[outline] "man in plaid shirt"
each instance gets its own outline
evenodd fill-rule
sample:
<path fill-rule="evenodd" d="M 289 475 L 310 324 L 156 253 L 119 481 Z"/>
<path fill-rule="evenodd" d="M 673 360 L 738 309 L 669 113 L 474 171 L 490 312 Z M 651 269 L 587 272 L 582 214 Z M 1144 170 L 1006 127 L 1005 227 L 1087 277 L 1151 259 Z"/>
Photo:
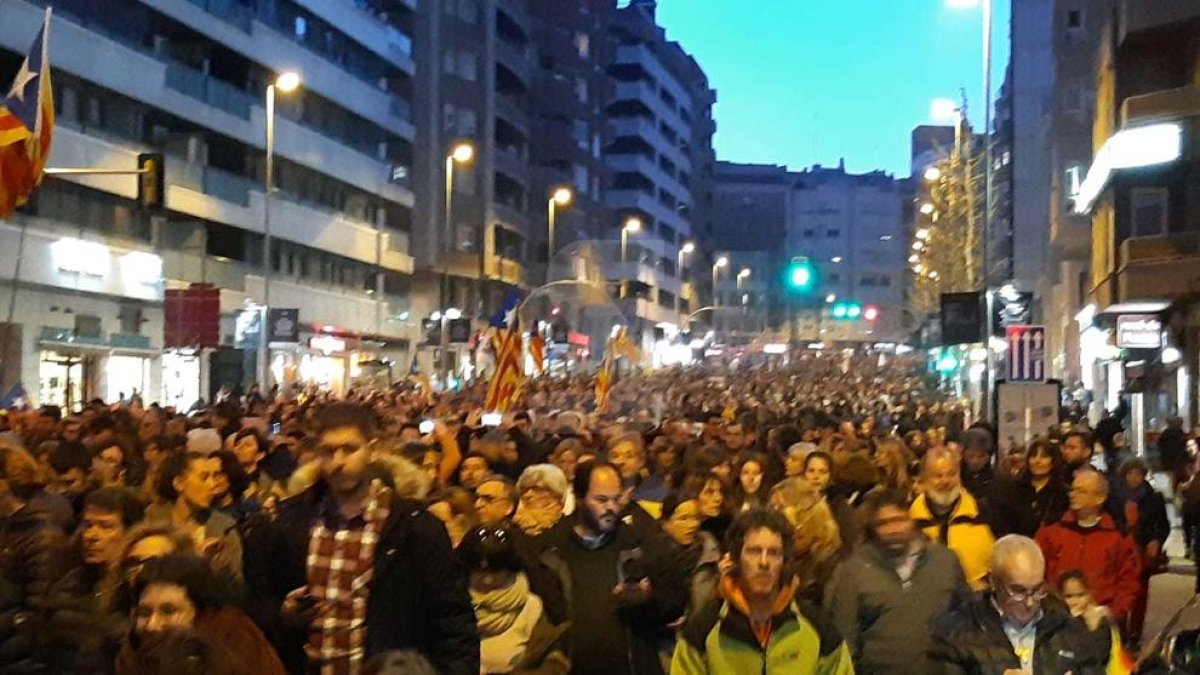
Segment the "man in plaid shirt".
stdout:
<path fill-rule="evenodd" d="M 366 475 L 376 431 L 375 417 L 369 410 L 350 404 L 334 404 L 323 409 L 318 418 L 321 480 L 310 489 L 281 503 L 275 520 L 255 528 L 246 536 L 246 578 L 251 592 L 250 609 L 271 638 L 290 672 L 326 675 L 356 675 L 370 657 L 392 649 L 418 650 L 444 675 L 479 675 L 479 642 L 465 576 L 453 553 L 444 527 L 417 502 L 398 498 L 387 490 L 372 490 Z"/>

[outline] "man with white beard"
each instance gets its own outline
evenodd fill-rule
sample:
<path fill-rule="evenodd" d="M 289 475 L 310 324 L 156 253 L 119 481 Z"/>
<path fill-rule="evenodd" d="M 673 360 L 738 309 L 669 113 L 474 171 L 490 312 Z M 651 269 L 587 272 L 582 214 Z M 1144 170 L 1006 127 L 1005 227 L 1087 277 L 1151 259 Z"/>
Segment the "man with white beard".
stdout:
<path fill-rule="evenodd" d="M 967 581 L 975 591 L 987 588 L 986 575 L 994 541 L 994 537 L 976 499 L 962 487 L 959 458 L 946 449 L 932 449 L 925 455 L 922 467 L 921 482 L 923 491 L 912 504 L 910 513 L 926 536 L 945 545 L 957 555 Z"/>

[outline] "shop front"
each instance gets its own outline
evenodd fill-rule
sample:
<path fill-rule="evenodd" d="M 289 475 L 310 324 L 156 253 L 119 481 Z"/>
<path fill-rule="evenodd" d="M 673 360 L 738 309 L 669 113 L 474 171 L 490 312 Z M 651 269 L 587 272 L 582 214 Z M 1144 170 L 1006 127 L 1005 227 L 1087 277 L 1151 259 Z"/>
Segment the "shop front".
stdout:
<path fill-rule="evenodd" d="M 108 347 L 40 341 L 38 356 L 38 404 L 43 405 L 55 405 L 67 410 L 77 410 L 89 400 L 99 398 L 109 402 L 126 401 L 137 395 L 147 402 L 159 399 L 152 390 L 152 369 L 157 355 L 149 350 L 119 350 Z"/>

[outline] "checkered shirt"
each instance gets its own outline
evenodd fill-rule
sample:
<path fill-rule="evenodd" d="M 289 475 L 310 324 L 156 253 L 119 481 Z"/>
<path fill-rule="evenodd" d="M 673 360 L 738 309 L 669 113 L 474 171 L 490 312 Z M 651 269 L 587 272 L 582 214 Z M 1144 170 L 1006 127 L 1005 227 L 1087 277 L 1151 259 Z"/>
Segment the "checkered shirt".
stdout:
<path fill-rule="evenodd" d="M 382 528 L 389 514 L 388 499 L 383 495 L 370 500 L 361 515 L 346 520 L 337 513 L 336 507 L 322 510 L 322 517 L 315 521 L 310 529 L 306 570 L 309 592 L 317 601 L 325 603 L 330 609 L 312 623 L 305 649 L 310 665 L 310 672 L 322 675 L 357 675 L 362 665 L 365 649 L 367 606 L 373 572 L 374 551 Z"/>

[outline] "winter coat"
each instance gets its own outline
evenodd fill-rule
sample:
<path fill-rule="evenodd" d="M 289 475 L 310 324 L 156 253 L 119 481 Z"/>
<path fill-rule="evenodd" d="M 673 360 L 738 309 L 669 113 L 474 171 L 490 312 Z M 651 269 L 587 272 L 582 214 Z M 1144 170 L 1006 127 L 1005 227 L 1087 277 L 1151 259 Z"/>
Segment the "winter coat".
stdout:
<path fill-rule="evenodd" d="M 251 675 L 284 675 L 285 671 L 279 657 L 258 627 L 240 610 L 233 607 L 220 607 L 201 610 L 196 615 L 193 628 L 196 634 L 211 644 L 224 650 L 238 667 L 239 671 Z M 122 645 L 116 661 L 116 675 L 137 675 L 141 670 L 138 653 L 128 638 Z"/>
<path fill-rule="evenodd" d="M 62 672 L 57 660 L 57 646 L 50 637 L 46 629 L 51 612 L 45 608 L 55 582 L 68 571 L 69 559 L 65 534 L 42 516 L 23 508 L 6 517 L 0 518 L 0 673 L 39 673 Z"/>
<path fill-rule="evenodd" d="M 1116 489 L 1110 499 L 1109 512 L 1120 514 L 1126 531 L 1131 534 L 1139 547 L 1145 547 L 1150 541 L 1157 541 L 1161 545 L 1165 543 L 1171 529 L 1166 510 L 1164 497 L 1147 482 L 1138 490 L 1132 493 L 1127 489 Z"/>
<path fill-rule="evenodd" d="M 1058 522 L 1069 509 L 1069 488 L 1060 478 L 1052 478 L 1039 492 L 1027 478 L 997 480 L 993 485 L 988 505 L 989 521 L 996 538 L 1012 533 L 1032 537 L 1041 526 Z"/>
<path fill-rule="evenodd" d="M 392 497 L 388 519 L 383 525 L 374 551 L 373 576 L 367 601 L 365 647 L 366 660 L 385 651 L 412 649 L 427 657 L 441 675 L 479 675 L 479 643 L 464 570 L 455 558 L 445 527 L 418 502 Z M 308 490 L 280 502 L 274 519 L 255 528 L 255 535 L 246 539 L 245 575 L 249 593 L 248 611 L 276 648 L 289 673 L 305 673 L 306 629 L 285 626 L 279 617 L 284 595 L 307 584 L 307 563 L 310 529 L 328 492 L 321 481 Z"/>
<path fill-rule="evenodd" d="M 996 610 L 989 594 L 941 617 L 934 626 L 929 658 L 935 664 L 929 675 L 1000 675 L 1009 669 L 1020 670 L 1021 664 L 1004 630 L 1001 617 Z M 1111 649 L 1111 633 L 1105 630 L 1089 631 L 1083 621 L 1071 617 L 1064 607 L 1051 597 L 1042 602 L 1043 617 L 1037 623 L 1032 669 L 1033 675 L 1104 675 Z"/>
<path fill-rule="evenodd" d="M 892 560 L 874 543 L 863 544 L 837 568 L 826 590 L 824 605 L 849 648 L 858 672 L 870 674 L 927 672 L 929 665 L 925 660 L 931 626 L 940 615 L 967 602 L 971 594 L 956 556 L 943 545 L 927 540 L 918 557 L 910 581 L 903 583 L 897 573 Z"/>
<path fill-rule="evenodd" d="M 633 517 L 626 515 L 621 521 L 607 546 L 616 546 L 616 559 L 634 559 L 652 585 L 652 597 L 648 603 L 617 610 L 620 623 L 624 626 L 629 648 L 627 654 L 628 672 L 634 675 L 658 675 L 663 670 L 657 649 L 661 639 L 670 632 L 668 626 L 684 615 L 688 600 L 688 567 L 684 553 L 657 528 L 638 527 Z M 533 541 L 538 561 L 556 577 L 574 635 L 590 629 L 578 617 L 575 589 L 581 584 L 598 583 L 595 579 L 576 579 L 563 556 L 564 547 L 578 547 L 573 529 L 578 519 L 572 517 L 563 519 L 546 533 Z"/>
<path fill-rule="evenodd" d="M 794 599 L 771 619 L 771 633 L 765 648 L 761 645 L 746 614 L 734 602 L 718 598 L 686 624 L 676 645 L 670 669 L 671 675 L 738 675 L 800 673 L 819 675 L 853 675 L 854 668 L 845 643 L 829 618 L 819 609 L 803 601 Z"/>
<path fill-rule="evenodd" d="M 964 490 L 957 501 L 944 526 L 935 518 L 928 505 L 924 494 L 918 496 L 910 508 L 910 514 L 927 537 L 944 545 L 957 555 L 967 582 L 974 590 L 981 590 L 986 587 L 986 580 L 994 539 L 992 532 L 974 497 Z"/>
<path fill-rule="evenodd" d="M 1098 525 L 1086 529 L 1079 525 L 1075 513 L 1069 512 L 1060 522 L 1040 529 L 1035 538 L 1046 559 L 1046 579 L 1055 585 L 1061 573 L 1074 569 L 1082 571 L 1097 603 L 1108 607 L 1118 622 L 1125 617 L 1135 605 L 1141 582 L 1141 556 L 1133 539 L 1119 530 L 1109 514 L 1102 514 Z"/>

